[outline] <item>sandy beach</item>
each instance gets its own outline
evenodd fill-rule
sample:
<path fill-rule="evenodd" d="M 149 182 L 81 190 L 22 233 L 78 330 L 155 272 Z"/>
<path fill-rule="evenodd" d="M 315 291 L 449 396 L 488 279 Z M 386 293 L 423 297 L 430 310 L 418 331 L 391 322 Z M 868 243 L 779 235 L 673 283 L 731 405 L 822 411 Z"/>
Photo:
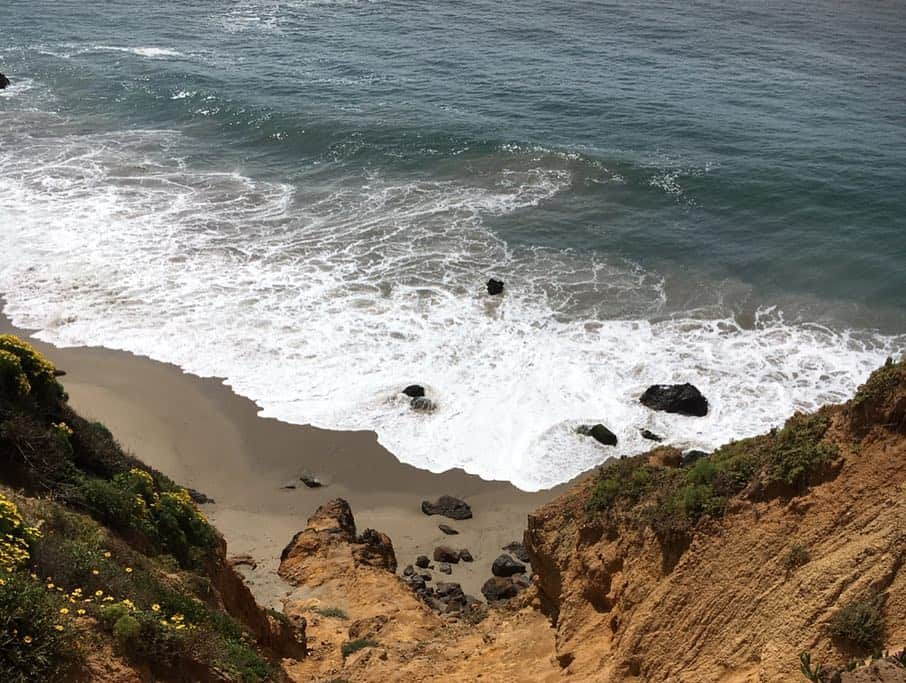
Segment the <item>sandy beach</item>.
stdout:
<path fill-rule="evenodd" d="M 457 469 L 436 475 L 401 463 L 377 443 L 374 432 L 340 432 L 287 424 L 259 417 L 256 405 L 232 392 L 221 380 L 187 375 L 177 367 L 127 353 L 99 348 L 60 349 L 30 338 L 29 332 L 17 329 L 3 316 L 0 331 L 26 337 L 68 374 L 62 379 L 74 408 L 86 417 L 104 422 L 130 452 L 180 483 L 197 489 L 217 501 L 202 507 L 228 541 L 229 555 L 249 554 L 258 561 L 257 569 L 242 569 L 258 600 L 278 609 L 290 588 L 275 574 L 281 550 L 323 501 L 340 496 L 350 502 L 359 530 L 369 527 L 385 532 L 392 538 L 400 570 L 421 554 L 431 555 L 435 546 L 442 544 L 469 549 L 476 561 L 454 565 L 450 578 L 435 572 L 435 578 L 459 582 L 465 591 L 479 597 L 481 584 L 491 576 L 490 565 L 506 543 L 521 539 L 528 513 L 556 495 L 562 488 L 527 494 L 504 482 L 488 482 Z M 460 522 L 421 513 L 420 502 L 444 494 L 464 498 L 472 507 L 474 518 Z M 328 485 L 310 490 L 298 479 L 302 473 L 313 473 Z M 461 532 L 449 537 L 437 528 L 444 522 Z"/>

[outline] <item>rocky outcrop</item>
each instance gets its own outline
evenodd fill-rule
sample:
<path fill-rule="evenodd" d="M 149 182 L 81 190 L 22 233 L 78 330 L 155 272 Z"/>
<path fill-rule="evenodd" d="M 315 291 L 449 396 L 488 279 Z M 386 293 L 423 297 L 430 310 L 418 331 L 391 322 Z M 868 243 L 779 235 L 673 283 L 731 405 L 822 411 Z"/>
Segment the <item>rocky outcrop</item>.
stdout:
<path fill-rule="evenodd" d="M 641 429 L 640 434 L 644 439 L 649 440 L 656 442 L 662 442 L 664 438 L 646 429 Z"/>
<path fill-rule="evenodd" d="M 903 419 L 906 394 L 906 365 L 899 363 L 877 372 L 848 405 L 821 410 L 821 432 L 788 435 L 782 461 L 768 460 L 772 467 L 788 467 L 835 452 L 835 464 L 816 467 L 813 474 L 789 477 L 797 483 L 768 489 L 758 477 L 728 500 L 710 499 L 712 514 L 703 513 L 685 530 L 670 536 L 669 516 L 695 501 L 678 499 L 649 507 L 638 497 L 632 507 L 601 509 L 609 490 L 594 475 L 530 516 L 526 539 L 541 604 L 557 630 L 557 659 L 567 680 L 709 682 L 801 681 L 799 653 L 807 652 L 829 672 L 871 652 L 854 638 L 878 638 L 876 648 L 896 651 L 906 643 L 906 442 Z M 646 476 L 633 480 L 640 488 L 620 495 L 640 496 L 658 482 L 689 481 L 688 495 L 702 494 L 693 482 L 709 468 L 698 465 L 708 454 L 677 460 L 677 451 L 662 450 L 637 458 Z M 832 628 L 844 608 L 869 609 L 883 628 L 868 634 L 861 628 L 844 638 Z M 772 436 L 735 443 L 723 455 L 736 464 L 735 474 L 777 440 Z M 859 671 L 840 673 L 840 681 L 875 680 Z M 799 419 L 801 430 L 816 423 Z"/>
<path fill-rule="evenodd" d="M 355 523 L 345 501 L 332 501 L 321 507 L 287 547 L 278 572 L 297 588 L 285 603 L 285 612 L 291 620 L 307 622 L 309 655 L 302 661 L 284 660 L 283 674 L 290 680 L 300 682 L 339 680 L 381 683 L 388 681 L 482 680 L 493 681 L 521 680 L 552 681 L 559 678 L 553 654 L 553 637 L 544 617 L 535 610 L 513 604 L 506 610 L 488 610 L 484 603 L 464 593 L 458 582 L 438 581 L 432 587 L 429 574 L 408 566 L 400 578 L 385 568 L 356 559 Z M 349 644 L 363 645 L 368 645 L 356 651 Z"/>
<path fill-rule="evenodd" d="M 386 534 L 367 528 L 356 540 L 352 550 L 353 557 L 358 564 L 386 570 L 394 573 L 398 567 L 391 539 Z"/>
<path fill-rule="evenodd" d="M 699 417 L 706 415 L 709 407 L 707 400 L 696 387 L 688 383 L 683 384 L 661 385 L 654 385 L 648 388 L 639 399 L 642 404 L 653 410 Z"/>
<path fill-rule="evenodd" d="M 456 520 L 463 520 L 472 518 L 472 512 L 470 506 L 463 500 L 447 495 L 443 495 L 436 502 L 422 501 L 421 508 L 424 514 L 429 515 L 441 515 Z"/>

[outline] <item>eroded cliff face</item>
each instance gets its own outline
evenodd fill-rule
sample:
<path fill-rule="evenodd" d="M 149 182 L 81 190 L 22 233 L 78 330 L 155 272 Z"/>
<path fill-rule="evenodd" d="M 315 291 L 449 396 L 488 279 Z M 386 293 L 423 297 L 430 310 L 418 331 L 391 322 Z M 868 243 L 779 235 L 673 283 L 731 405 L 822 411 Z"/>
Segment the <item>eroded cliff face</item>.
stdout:
<path fill-rule="evenodd" d="M 645 515 L 597 514 L 587 510 L 598 478 L 592 477 L 530 516 L 525 539 L 535 571 L 541 605 L 556 625 L 556 649 L 564 679 L 580 681 L 801 681 L 799 653 L 806 651 L 827 670 L 864 657 L 868 651 L 831 635 L 831 623 L 842 606 L 875 596 L 883 628 L 878 649 L 896 650 L 906 645 L 906 409 L 906 366 L 901 363 L 880 369 L 850 403 L 822 410 L 828 425 L 819 445 L 835 447 L 835 456 L 794 487 L 768 491 L 756 480 L 728 500 L 722 516 L 702 516 L 683 538 L 665 538 L 639 520 Z M 886 678 L 864 678 L 868 673 L 843 673 L 840 680 L 906 680 L 906 669 L 886 665 Z M 647 464 L 667 468 L 676 461 L 652 458 Z"/>

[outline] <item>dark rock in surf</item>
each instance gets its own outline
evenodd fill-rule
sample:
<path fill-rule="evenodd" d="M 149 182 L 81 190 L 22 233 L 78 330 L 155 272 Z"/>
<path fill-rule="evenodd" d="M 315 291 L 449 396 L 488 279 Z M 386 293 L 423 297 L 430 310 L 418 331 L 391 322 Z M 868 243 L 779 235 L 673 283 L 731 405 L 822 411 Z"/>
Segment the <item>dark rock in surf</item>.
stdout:
<path fill-rule="evenodd" d="M 579 426 L 576 431 L 580 434 L 586 436 L 590 436 L 603 445 L 616 446 L 618 441 L 616 435 L 602 424 L 596 424 L 592 426 L 586 425 Z"/>
<path fill-rule="evenodd" d="M 444 534 L 449 535 L 458 535 L 459 532 L 455 529 L 445 524 L 439 524 L 438 527 Z"/>
<path fill-rule="evenodd" d="M 423 386 L 419 385 L 409 385 L 400 392 L 411 398 L 415 398 L 424 397 L 426 392 Z"/>
<path fill-rule="evenodd" d="M 642 404 L 653 410 L 699 417 L 705 416 L 708 411 L 708 401 L 694 385 L 687 383 L 683 384 L 663 385 L 654 385 L 648 388 L 639 399 Z"/>
<path fill-rule="evenodd" d="M 652 432 L 647 429 L 641 429 L 640 432 L 641 436 L 645 439 L 657 442 L 662 442 L 664 438 Z"/>
<path fill-rule="evenodd" d="M 530 560 L 529 556 L 524 544 L 515 541 L 501 548 L 510 553 L 522 562 L 529 562 Z"/>
<path fill-rule="evenodd" d="M 422 501 L 421 508 L 424 514 L 429 515 L 439 515 L 456 520 L 463 520 L 472 518 L 472 512 L 470 506 L 463 500 L 447 495 L 443 495 L 436 502 Z"/>
<path fill-rule="evenodd" d="M 9 79 L 2 73 L 0 73 L 0 90 L 4 89 L 10 85 L 11 84 Z"/>
<path fill-rule="evenodd" d="M 510 555 L 502 554 L 492 563 L 492 574 L 497 577 L 510 577 L 516 574 L 525 573 L 526 569 L 525 565 L 515 560 Z"/>
<path fill-rule="evenodd" d="M 487 290 L 489 295 L 495 296 L 503 293 L 504 289 L 504 282 L 494 278 L 490 278 L 486 284 Z"/>
<path fill-rule="evenodd" d="M 410 400 L 410 405 L 413 410 L 417 412 L 432 412 L 436 410 L 436 403 L 425 397 L 417 397 Z"/>

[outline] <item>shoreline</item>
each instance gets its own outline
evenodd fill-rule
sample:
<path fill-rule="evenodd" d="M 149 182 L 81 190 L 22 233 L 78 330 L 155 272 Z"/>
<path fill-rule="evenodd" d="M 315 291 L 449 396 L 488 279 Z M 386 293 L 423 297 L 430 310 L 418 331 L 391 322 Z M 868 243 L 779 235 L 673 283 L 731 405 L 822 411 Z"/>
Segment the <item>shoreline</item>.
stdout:
<path fill-rule="evenodd" d="M 566 489 L 572 481 L 544 491 L 527 494 L 506 481 L 487 481 L 458 469 L 437 474 L 402 463 L 378 443 L 374 431 L 341 432 L 291 424 L 259 416 L 255 403 L 234 393 L 221 379 L 192 376 L 178 367 L 127 352 L 95 347 L 59 348 L 31 337 L 32 332 L 15 327 L 4 314 L 0 314 L 0 333 L 12 333 L 27 339 L 67 374 L 62 380 L 73 407 L 85 417 L 105 423 L 125 448 L 181 485 L 195 488 L 217 502 L 200 506 L 227 540 L 229 556 L 249 555 L 257 561 L 257 568 L 239 567 L 257 600 L 266 607 L 282 608 L 282 601 L 293 589 L 276 575 L 280 553 L 321 503 L 340 496 L 350 503 L 359 531 L 369 527 L 386 533 L 392 539 L 400 571 L 422 553 L 431 557 L 434 547 L 444 544 L 470 550 L 475 562 L 455 564 L 450 576 L 434 572 L 435 579 L 459 582 L 466 593 L 481 597 L 480 587 L 491 575 L 490 565 L 508 542 L 521 541 L 528 514 Z M 446 493 L 464 499 L 472 506 L 473 518 L 462 522 L 421 513 L 421 500 L 433 500 Z M 304 473 L 312 473 L 327 484 L 310 490 L 298 478 Z M 443 522 L 459 530 L 459 535 L 447 536 L 437 528 Z M 292 482 L 296 489 L 282 488 Z"/>

